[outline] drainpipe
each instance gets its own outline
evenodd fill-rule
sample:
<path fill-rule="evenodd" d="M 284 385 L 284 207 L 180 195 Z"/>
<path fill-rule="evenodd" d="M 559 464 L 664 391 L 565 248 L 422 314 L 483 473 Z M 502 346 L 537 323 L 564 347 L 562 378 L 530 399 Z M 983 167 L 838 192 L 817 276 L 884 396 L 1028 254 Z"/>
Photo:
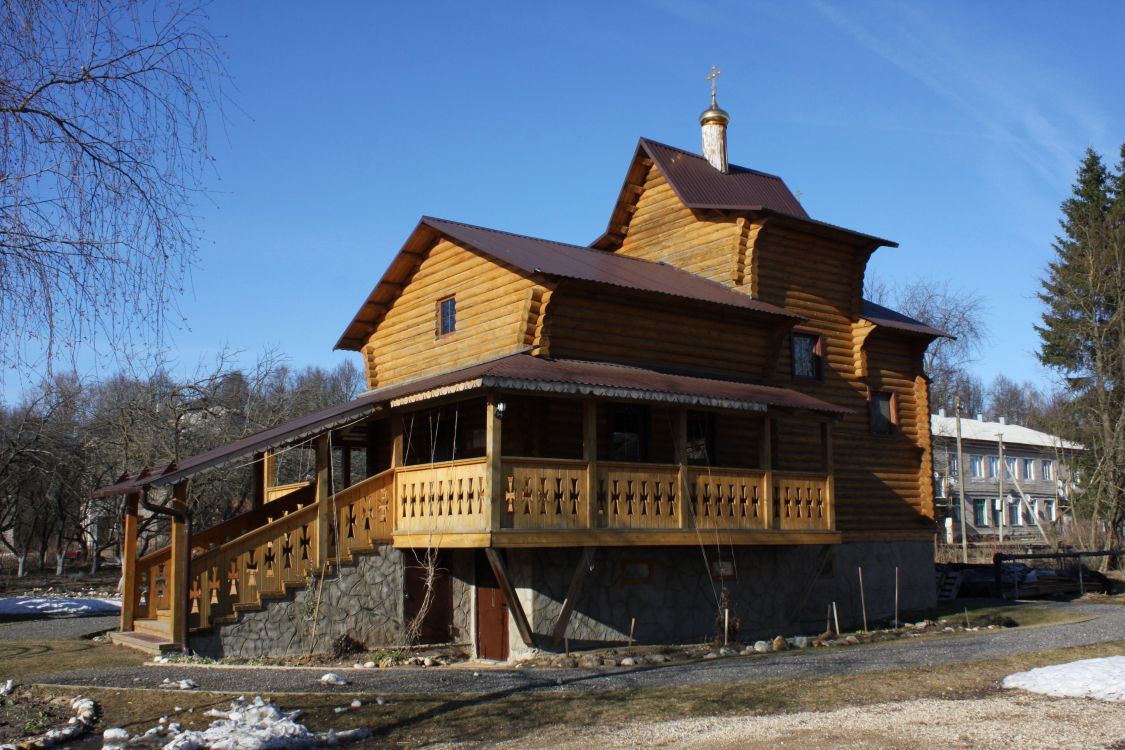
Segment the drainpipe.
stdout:
<path fill-rule="evenodd" d="M 192 537 L 191 517 L 189 512 L 151 502 L 148 498 L 149 485 L 145 485 L 142 490 L 140 498 L 142 507 L 151 512 L 168 516 L 184 524 L 185 528 L 185 544 L 188 551 L 188 562 L 190 566 L 191 535 Z M 187 615 L 190 611 L 190 588 L 185 585 L 183 593 L 185 600 L 184 615 L 181 619 L 180 627 L 181 647 L 184 653 L 190 653 L 188 636 L 189 634 L 188 619 Z"/>

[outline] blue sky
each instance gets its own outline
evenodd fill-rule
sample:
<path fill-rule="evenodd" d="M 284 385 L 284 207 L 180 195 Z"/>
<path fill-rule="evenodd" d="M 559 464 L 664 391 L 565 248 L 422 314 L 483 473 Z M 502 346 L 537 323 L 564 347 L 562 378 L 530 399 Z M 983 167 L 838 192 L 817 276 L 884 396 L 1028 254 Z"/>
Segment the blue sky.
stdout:
<path fill-rule="evenodd" d="M 720 66 L 719 103 L 731 114 L 730 161 L 781 175 L 815 218 L 900 242 L 875 254 L 870 269 L 890 283 L 927 277 L 981 295 L 989 306 L 992 339 L 975 368 L 987 380 L 1002 371 L 1019 380 L 1049 381 L 1035 361 L 1038 286 L 1057 228 L 1058 204 L 1068 195 L 1082 151 L 1091 145 L 1114 163 L 1125 134 L 1125 102 L 1120 81 L 1125 4 L 1020 2 L 863 3 L 652 0 L 634 3 L 215 3 L 210 9 L 214 32 L 223 37 L 233 81 L 224 125 L 213 128 L 215 169 L 211 200 L 199 207 L 205 242 L 181 309 L 187 321 L 171 338 L 175 357 L 188 368 L 224 345 L 254 354 L 270 345 L 287 352 L 293 365 L 332 364 L 358 354 L 331 351 L 337 338 L 421 215 L 427 214 L 575 243 L 587 243 L 602 232 L 638 136 L 699 151 L 698 113 L 707 105 L 709 65 Z"/>

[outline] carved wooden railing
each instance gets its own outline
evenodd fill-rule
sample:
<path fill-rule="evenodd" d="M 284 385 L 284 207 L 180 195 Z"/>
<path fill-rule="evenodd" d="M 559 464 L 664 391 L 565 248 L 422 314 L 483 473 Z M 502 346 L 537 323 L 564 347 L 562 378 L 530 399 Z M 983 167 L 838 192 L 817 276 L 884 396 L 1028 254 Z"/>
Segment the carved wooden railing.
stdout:
<path fill-rule="evenodd" d="M 562 529 L 585 528 L 587 511 L 586 463 L 582 461 L 524 458 L 504 458 L 502 464 L 502 471 L 505 508 L 503 527 L 519 529 Z"/>
<path fill-rule="evenodd" d="M 170 578 L 171 548 L 166 546 L 140 557 L 136 562 L 135 589 L 133 593 L 135 619 L 156 619 L 159 610 L 167 610 L 170 606 Z"/>
<path fill-rule="evenodd" d="M 446 532 L 487 531 L 491 522 L 491 502 L 485 493 L 487 468 L 487 459 L 480 458 L 400 468 L 395 470 L 396 506 L 395 532 Z"/>
<path fill-rule="evenodd" d="M 190 542 L 193 554 L 202 552 L 212 549 L 313 502 L 315 498 L 314 489 L 311 483 L 303 482 L 285 486 L 286 490 L 283 494 L 275 495 L 275 499 L 247 512 L 231 518 L 207 529 L 193 533 Z"/>
<path fill-rule="evenodd" d="M 689 474 L 689 487 L 691 493 L 694 525 L 698 528 L 759 529 L 770 528 L 765 488 L 765 472 L 756 470 L 744 470 L 724 468 L 709 469 L 693 468 Z"/>
<path fill-rule="evenodd" d="M 393 529 L 394 503 L 393 499 L 395 474 L 392 468 L 366 479 L 336 494 L 332 500 L 337 517 L 336 534 L 338 541 L 337 547 L 341 558 L 350 561 L 354 552 L 373 550 L 378 543 L 391 541 Z"/>
<path fill-rule="evenodd" d="M 294 492 L 307 488 L 312 489 L 312 481 L 304 481 L 293 483 L 268 487 L 265 491 L 265 499 L 266 503 L 270 503 L 287 496 Z"/>
<path fill-rule="evenodd" d="M 639 529 L 669 529 L 680 528 L 679 505 L 682 500 L 679 466 L 671 465 L 616 463 L 598 463 L 598 525 L 614 529 L 626 528 Z"/>
<path fill-rule="evenodd" d="M 317 541 L 315 532 L 318 504 L 313 503 L 282 517 L 191 560 L 188 581 L 189 608 L 188 613 L 189 627 L 208 628 L 213 622 L 232 620 L 239 605 L 257 606 L 263 596 L 282 596 L 288 587 L 305 585 L 308 577 L 316 573 Z"/>
<path fill-rule="evenodd" d="M 828 505 L 827 478 L 825 474 L 791 472 L 773 472 L 773 496 L 774 528 L 787 529 L 801 529 L 832 530 L 831 510 Z"/>

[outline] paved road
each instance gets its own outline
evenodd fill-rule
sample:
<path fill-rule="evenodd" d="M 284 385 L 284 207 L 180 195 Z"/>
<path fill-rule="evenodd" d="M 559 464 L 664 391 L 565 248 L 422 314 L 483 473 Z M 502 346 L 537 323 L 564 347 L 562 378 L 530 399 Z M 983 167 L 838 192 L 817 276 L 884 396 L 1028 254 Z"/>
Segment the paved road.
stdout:
<path fill-rule="evenodd" d="M 116 628 L 119 622 L 119 616 L 99 616 L 24 620 L 0 623 L 0 641 L 54 640 L 82 638 Z"/>
<path fill-rule="evenodd" d="M 344 687 L 327 687 L 318 682 L 325 669 L 270 669 L 164 665 L 79 671 L 29 676 L 26 681 L 57 684 L 158 688 L 164 679 L 193 679 L 201 689 L 247 693 L 313 692 L 401 694 L 412 693 L 496 693 L 541 690 L 604 690 L 805 677 L 970 662 L 1068 646 L 1073 646 L 1125 639 L 1125 605 L 1056 603 L 1049 605 L 1092 617 L 1083 623 L 1014 629 L 937 639 L 909 640 L 863 646 L 805 650 L 762 656 L 735 657 L 697 662 L 605 670 L 557 669 L 429 669 L 339 670 L 351 683 Z"/>

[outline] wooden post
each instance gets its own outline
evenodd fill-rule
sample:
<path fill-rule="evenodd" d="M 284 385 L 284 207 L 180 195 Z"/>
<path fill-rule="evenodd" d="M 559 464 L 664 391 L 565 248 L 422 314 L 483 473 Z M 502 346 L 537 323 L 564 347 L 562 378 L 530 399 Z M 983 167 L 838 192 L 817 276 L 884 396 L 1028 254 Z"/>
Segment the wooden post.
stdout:
<path fill-rule="evenodd" d="M 584 524 L 586 528 L 593 529 L 598 527 L 598 480 L 597 451 L 597 401 L 590 399 L 583 402 L 583 457 L 586 464 L 586 481 L 585 490 L 586 500 Z"/>
<path fill-rule="evenodd" d="M 188 547 L 187 524 L 173 516 L 171 528 L 170 573 L 169 599 L 171 616 L 170 628 L 171 632 L 171 642 L 178 646 L 183 646 L 183 636 L 185 620 L 187 615 L 186 602 L 188 587 L 190 556 Z M 187 515 L 188 482 L 184 480 L 173 485 L 172 509 Z"/>
<path fill-rule="evenodd" d="M 688 433 L 688 420 L 686 407 L 677 407 L 675 411 L 674 460 L 678 467 L 677 487 L 680 497 L 677 506 L 677 528 L 688 528 L 688 519 L 694 517 L 694 510 L 690 510 L 686 507 L 692 500 L 689 483 L 687 447 Z"/>
<path fill-rule="evenodd" d="M 391 450 L 390 465 L 394 468 L 402 468 L 404 460 L 404 443 L 402 415 L 393 415 L 391 418 Z"/>
<path fill-rule="evenodd" d="M 827 530 L 835 530 L 835 508 L 834 453 L 832 435 L 832 423 L 827 421 L 821 424 L 821 438 L 824 469 L 826 473 L 825 492 L 825 520 Z"/>
<path fill-rule="evenodd" d="M 122 546 L 123 586 L 120 631 L 125 632 L 133 630 L 137 597 L 137 559 L 136 555 L 137 543 L 138 513 L 139 493 L 132 491 L 126 496 Z"/>
<path fill-rule="evenodd" d="M 772 459 L 772 425 L 768 412 L 763 415 L 761 431 L 759 437 L 759 461 L 763 474 L 763 495 L 762 499 L 764 507 L 763 521 L 765 528 L 770 529 L 775 528 L 776 520 L 774 513 Z"/>
<path fill-rule="evenodd" d="M 276 457 L 273 451 L 267 451 L 255 454 L 254 483 L 254 491 L 252 497 L 253 508 L 258 508 L 269 500 L 269 490 L 276 485 Z"/>
<path fill-rule="evenodd" d="M 317 514 L 315 540 L 316 546 L 315 562 L 317 570 L 323 570 L 328 562 L 331 537 L 331 510 L 329 496 L 331 466 L 328 435 L 321 435 L 315 439 L 316 466 L 315 481 L 315 500 L 317 504 Z"/>
<path fill-rule="evenodd" d="M 557 620 L 551 634 L 552 640 L 556 644 L 564 637 L 576 602 L 580 595 L 585 578 L 592 568 L 595 551 L 595 547 L 585 547 L 582 551 Z"/>
<path fill-rule="evenodd" d="M 489 531 L 495 531 L 502 528 L 506 504 L 504 500 L 504 492 L 501 459 L 502 448 L 501 435 L 501 418 L 496 404 L 503 399 L 497 394 L 490 394 L 486 403 L 486 451 L 487 463 L 485 496 L 491 505 Z"/>

